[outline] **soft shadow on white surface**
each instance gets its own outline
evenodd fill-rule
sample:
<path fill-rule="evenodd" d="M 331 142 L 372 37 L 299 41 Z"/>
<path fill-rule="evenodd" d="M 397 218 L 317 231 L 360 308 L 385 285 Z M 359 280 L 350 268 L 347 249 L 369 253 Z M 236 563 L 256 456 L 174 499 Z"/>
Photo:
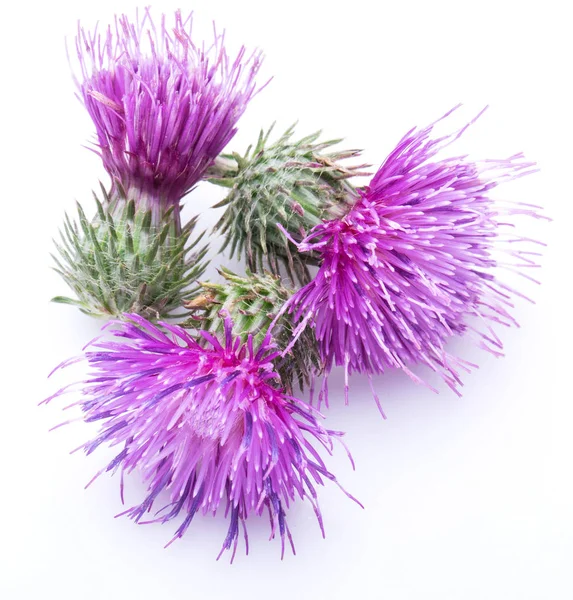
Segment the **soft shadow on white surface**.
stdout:
<path fill-rule="evenodd" d="M 2 95 L 4 232 L 2 238 L 4 281 L 2 292 L 4 409 L 2 436 L 0 597 L 12 600 L 43 598 L 62 600 L 232 598 L 508 600 L 569 600 L 573 595 L 570 567 L 573 559 L 571 392 L 571 185 L 572 98 L 570 76 L 571 38 L 561 2 L 381 3 L 292 2 L 280 4 L 256 1 L 192 3 L 204 32 L 212 19 L 228 30 L 229 45 L 261 46 L 266 52 L 265 76 L 275 79 L 251 104 L 229 149 L 243 152 L 263 128 L 278 119 L 277 132 L 299 118 L 301 135 L 323 127 L 327 137 L 345 136 L 347 147 L 364 147 L 366 161 L 378 164 L 408 129 L 431 121 L 462 100 L 468 120 L 488 102 L 492 107 L 461 141 L 456 151 L 493 159 L 523 150 L 540 164 L 542 172 L 506 188 L 509 197 L 543 205 L 555 222 L 525 224 L 532 236 L 549 241 L 539 276 L 543 286 L 522 285 L 537 305 L 519 302 L 515 311 L 522 328 L 501 331 L 507 356 L 498 360 L 474 348 L 468 340 L 455 340 L 455 350 L 481 367 L 466 377 L 461 400 L 429 376 L 441 390 L 438 396 L 395 372 L 374 379 L 387 419 L 380 418 L 365 378 L 352 377 L 350 406 L 344 406 L 341 372 L 331 374 L 331 409 L 325 411 L 329 428 L 344 430 L 357 467 L 353 472 L 341 446 L 328 463 L 344 487 L 366 506 L 363 511 L 331 483 L 319 491 L 326 532 L 323 540 L 310 505 L 298 502 L 287 514 L 298 554 L 280 561 L 280 543 L 268 541 L 267 519 L 250 522 L 250 555 L 245 557 L 241 546 L 231 567 L 227 555 L 215 563 L 227 526 L 222 516 L 197 518 L 184 538 L 164 550 L 176 525 L 138 525 L 114 515 L 121 511 L 118 477 L 101 476 L 87 491 L 84 486 L 105 462 L 105 452 L 68 454 L 93 433 L 81 422 L 48 433 L 48 429 L 66 418 L 63 399 L 38 409 L 37 403 L 70 380 L 64 372 L 47 382 L 48 372 L 98 334 L 101 324 L 66 306 L 49 304 L 49 298 L 65 292 L 64 285 L 49 269 L 51 245 L 65 211 L 74 212 L 75 198 L 89 206 L 91 191 L 105 175 L 96 156 L 81 148 L 93 135 L 90 121 L 74 97 L 62 38 L 74 35 L 76 19 L 107 22 L 114 12 L 133 11 L 134 1 L 10 5 L 0 25 L 6 92 Z M 186 200 L 185 214 L 201 214 L 200 228 L 212 226 L 219 213 L 209 208 L 222 197 L 222 190 L 202 184 Z M 219 255 L 214 242 L 209 277 L 215 277 L 217 263 L 241 270 L 239 264 Z M 161 10 L 170 11 L 177 3 L 161 2 Z"/>

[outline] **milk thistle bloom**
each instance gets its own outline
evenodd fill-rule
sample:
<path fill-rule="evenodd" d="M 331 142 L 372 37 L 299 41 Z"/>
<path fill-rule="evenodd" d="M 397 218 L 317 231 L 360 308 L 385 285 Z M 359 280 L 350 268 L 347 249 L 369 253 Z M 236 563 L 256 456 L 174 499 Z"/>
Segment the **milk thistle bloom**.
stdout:
<path fill-rule="evenodd" d="M 79 96 L 96 127 L 96 150 L 111 178 L 111 188 L 96 200 L 98 212 L 91 223 L 80 209 L 79 226 L 67 219 L 59 248 L 58 270 L 78 298 L 59 297 L 54 300 L 78 305 L 83 311 L 96 316 L 119 316 L 125 312 L 137 312 L 151 318 L 165 317 L 189 295 L 188 284 L 203 273 L 205 248 L 197 248 L 193 235 L 194 222 L 181 226 L 180 201 L 199 180 L 236 131 L 236 123 L 257 90 L 255 79 L 261 63 L 260 52 L 247 55 L 243 47 L 232 60 L 224 49 L 224 36 L 216 33 L 211 45 L 197 45 L 193 40 L 191 15 L 184 20 L 179 10 L 170 24 L 164 15 L 158 27 L 153 24 L 149 10 L 132 22 L 124 14 L 102 34 L 79 29 L 75 44 L 80 75 L 76 80 Z"/>
<path fill-rule="evenodd" d="M 471 331 L 481 347 L 495 354 L 501 354 L 502 344 L 490 324 L 516 325 L 511 315 L 512 297 L 521 295 L 498 280 L 498 268 L 503 266 L 499 256 L 508 255 L 514 262 L 510 267 L 516 270 L 535 266 L 534 257 L 539 254 L 523 247 L 521 242 L 529 242 L 510 232 L 511 225 L 506 222 L 507 216 L 522 215 L 537 217 L 538 207 L 494 201 L 489 194 L 497 185 L 533 172 L 535 165 L 518 154 L 507 159 L 473 162 L 463 156 L 439 159 L 435 156 L 457 139 L 468 126 L 453 134 L 438 138 L 432 138 L 434 125 L 408 132 L 381 166 L 367 187 L 360 191 L 360 200 L 345 217 L 320 224 L 297 246 L 301 252 L 312 251 L 321 255 L 322 263 L 315 279 L 292 298 L 288 307 L 299 321 L 296 334 L 309 322 L 314 329 L 327 372 L 335 365 L 343 365 L 346 372 L 381 373 L 390 368 L 401 368 L 417 381 L 409 366 L 423 363 L 438 373 L 457 394 L 461 384 L 460 369 L 468 370 L 473 365 L 445 351 L 445 344 L 450 337 Z"/>
<path fill-rule="evenodd" d="M 215 33 L 211 45 L 197 45 L 192 38 L 192 15 L 184 19 L 178 10 L 172 24 L 163 16 L 158 27 L 153 24 L 148 8 L 142 18 L 137 17 L 133 24 L 124 14 L 103 35 L 80 28 L 75 41 L 82 80 L 76 80 L 80 97 L 96 128 L 98 150 L 105 168 L 112 178 L 112 197 L 116 188 L 121 187 L 127 197 L 152 210 L 155 223 L 171 205 L 178 211 L 179 201 L 202 177 L 206 170 L 236 132 L 236 123 L 257 91 L 255 79 L 261 64 L 261 55 L 257 51 L 247 57 L 245 48 L 241 48 L 234 60 L 229 57 L 224 47 L 224 35 Z"/>
<path fill-rule="evenodd" d="M 286 539 L 293 543 L 285 518 L 285 510 L 296 497 L 310 500 L 324 536 L 316 488 L 327 480 L 337 481 L 327 469 L 315 445 L 331 451 L 333 439 L 342 434 L 324 429 L 318 420 L 318 413 L 300 400 L 284 393 L 272 364 L 278 354 L 268 336 L 256 347 L 250 335 L 245 343 L 232 334 L 232 322 L 227 318 L 221 341 L 205 331 L 201 334 L 209 344 L 205 348 L 180 327 L 160 322 L 161 329 L 135 314 L 126 316 L 130 321 L 112 323 L 113 340 L 95 340 L 84 356 L 92 369 L 91 377 L 80 384 L 84 398 L 79 401 L 85 422 L 101 422 L 100 434 L 82 447 L 88 455 L 104 444 L 122 447 L 117 456 L 99 472 L 121 470 L 123 499 L 123 474 L 137 470 L 148 487 L 144 500 L 123 512 L 137 522 L 167 522 L 181 514 L 185 516 L 171 541 L 183 536 L 197 513 L 216 513 L 223 505 L 231 523 L 221 551 L 237 547 L 240 522 L 244 528 L 247 517 L 269 511 L 272 537 L 280 536 L 283 555 Z M 167 501 L 159 500 L 160 495 L 169 497 Z M 146 514 L 158 508 L 148 519 Z"/>
<path fill-rule="evenodd" d="M 341 140 L 319 141 L 320 131 L 299 139 L 294 139 L 294 125 L 273 143 L 269 142 L 272 127 L 265 133 L 261 131 L 256 145 L 248 149 L 243 157 L 237 153 L 220 156 L 208 173 L 210 182 L 230 188 L 226 198 L 215 207 L 225 206 L 225 212 L 215 227 L 225 238 L 223 249 L 229 247 L 231 256 L 245 257 L 251 272 L 262 272 L 267 269 L 279 276 L 281 264 L 293 282 L 308 283 L 311 279 L 308 266 L 317 264 L 317 257 L 311 252 L 304 254 L 297 252 L 296 247 L 277 229 L 278 224 L 295 237 L 299 237 L 326 219 L 338 218 L 346 214 L 358 197 L 350 178 L 364 174 L 359 170 L 368 165 L 345 165 L 343 161 L 359 156 L 360 150 L 337 150 L 333 149 Z"/>

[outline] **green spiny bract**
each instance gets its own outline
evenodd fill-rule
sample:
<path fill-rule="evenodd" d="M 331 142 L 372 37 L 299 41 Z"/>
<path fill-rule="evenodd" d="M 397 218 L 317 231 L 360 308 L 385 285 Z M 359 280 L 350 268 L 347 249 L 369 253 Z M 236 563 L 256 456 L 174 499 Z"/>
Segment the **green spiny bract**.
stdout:
<path fill-rule="evenodd" d="M 318 142 L 320 131 L 293 142 L 293 125 L 271 146 L 268 141 L 272 126 L 265 135 L 262 131 L 254 149 L 249 148 L 244 157 L 237 154 L 220 156 L 207 176 L 212 183 L 231 188 L 227 197 L 215 207 L 227 206 L 216 227 L 225 237 L 224 248 L 229 246 L 231 255 L 246 256 L 249 269 L 253 272 L 263 271 L 266 265 L 273 274 L 279 274 L 279 263 L 283 264 L 291 280 L 306 283 L 310 280 L 308 266 L 317 263 L 314 254 L 299 255 L 295 247 L 277 227 L 278 223 L 295 239 L 300 239 L 307 232 L 325 219 L 339 218 L 346 214 L 357 198 L 356 190 L 349 181 L 364 165 L 345 167 L 339 161 L 359 155 L 357 150 L 324 152 L 341 140 Z"/>
<path fill-rule="evenodd" d="M 185 307 L 193 314 L 183 325 L 188 328 L 202 329 L 218 335 L 224 335 L 224 320 L 220 314 L 228 314 L 233 322 L 233 334 L 239 336 L 245 341 L 250 333 L 256 346 L 262 342 L 273 320 L 293 292 L 282 285 L 279 278 L 269 273 L 259 274 L 248 272 L 245 277 L 239 276 L 226 269 L 220 269 L 220 273 L 225 280 L 225 284 L 201 283 L 202 291 L 193 299 L 185 303 Z M 307 328 L 302 333 L 290 351 L 282 360 L 278 359 L 276 366 L 284 386 L 290 391 L 295 381 L 301 387 L 310 384 L 314 375 L 322 371 L 313 332 Z M 272 335 L 280 350 L 284 350 L 292 340 L 293 326 L 290 314 L 283 314 L 274 325 Z"/>
<path fill-rule="evenodd" d="M 56 263 L 55 269 L 75 293 L 76 298 L 57 296 L 52 301 L 76 305 L 85 313 L 98 317 L 119 317 L 126 312 L 134 312 L 153 320 L 167 317 L 197 290 L 188 288 L 205 271 L 207 246 L 196 248 L 203 234 L 190 241 L 196 222 L 196 217 L 183 227 L 179 225 L 178 213 L 175 217 L 171 208 L 163 216 L 159 225 L 152 224 L 152 210 L 138 210 L 134 200 L 120 199 L 112 202 L 104 190 L 104 204 L 94 195 L 97 206 L 97 216 L 90 222 L 78 203 L 79 226 L 66 215 L 60 244 L 56 243 L 59 257 L 53 256 Z"/>

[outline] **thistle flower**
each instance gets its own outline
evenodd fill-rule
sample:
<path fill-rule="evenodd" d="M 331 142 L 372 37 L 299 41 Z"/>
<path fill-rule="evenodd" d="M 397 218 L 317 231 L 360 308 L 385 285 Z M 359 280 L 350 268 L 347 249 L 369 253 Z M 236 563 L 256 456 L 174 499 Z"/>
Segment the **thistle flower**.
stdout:
<path fill-rule="evenodd" d="M 272 336 L 279 349 L 285 349 L 291 341 L 294 328 L 290 315 L 284 313 L 275 321 L 278 312 L 292 295 L 294 291 L 284 286 L 279 278 L 269 273 L 255 274 L 248 271 L 245 277 L 239 276 L 227 269 L 223 268 L 219 271 L 226 283 L 201 283 L 201 291 L 184 306 L 193 314 L 182 326 L 205 330 L 218 336 L 223 335 L 226 321 L 220 314 L 229 314 L 233 324 L 233 335 L 239 337 L 244 344 L 251 335 L 255 346 L 263 342 L 272 324 Z M 285 388 L 291 393 L 295 382 L 302 388 L 306 385 L 311 385 L 315 376 L 321 372 L 321 363 L 316 342 L 312 331 L 306 329 L 299 337 L 287 356 L 275 361 L 276 369 Z"/>
<path fill-rule="evenodd" d="M 79 29 L 75 42 L 82 80 L 76 80 L 80 97 L 96 127 L 98 152 L 112 180 L 111 188 L 101 202 L 96 198 L 98 213 L 91 224 L 79 208 L 79 226 L 66 218 L 56 269 L 76 294 L 77 298 L 57 297 L 56 301 L 79 305 L 83 311 L 96 316 L 120 316 L 125 312 L 137 312 L 149 318 L 165 318 L 193 292 L 186 287 L 203 273 L 206 248 L 197 249 L 198 240 L 191 240 L 195 219 L 182 228 L 180 217 L 180 202 L 235 133 L 237 120 L 256 91 L 255 78 L 262 60 L 257 52 L 246 58 L 244 47 L 232 62 L 223 47 L 223 36 L 215 33 L 213 44 L 206 49 L 195 44 L 191 37 L 191 16 L 184 20 L 178 10 L 172 26 L 164 18 L 156 29 L 147 10 L 133 23 L 124 15 L 115 20 L 115 30 L 109 27 L 104 35 Z"/>
<path fill-rule="evenodd" d="M 144 500 L 121 513 L 141 523 L 147 514 L 161 504 L 160 495 L 170 497 L 147 522 L 167 522 L 181 514 L 184 518 L 170 543 L 184 534 L 197 513 L 217 513 L 223 504 L 231 522 L 221 551 L 233 547 L 233 557 L 237 546 L 240 522 L 245 530 L 245 519 L 267 510 L 270 516 L 272 538 L 279 533 L 283 554 L 286 540 L 293 541 L 285 519 L 285 510 L 296 497 L 310 500 L 324 535 L 321 515 L 317 502 L 316 486 L 336 479 L 327 469 L 313 441 L 330 452 L 333 440 L 342 434 L 325 430 L 317 420 L 318 414 L 302 400 L 286 395 L 277 383 L 272 364 L 277 355 L 268 335 L 257 348 L 251 335 L 244 344 L 232 334 L 232 322 L 227 318 L 222 341 L 205 332 L 201 334 L 208 343 L 205 348 L 180 327 L 161 323 L 162 330 L 137 315 L 126 315 L 132 322 L 112 322 L 113 340 L 95 340 L 84 356 L 92 368 L 91 378 L 80 384 L 84 398 L 78 402 L 83 409 L 85 422 L 101 421 L 100 435 L 82 447 L 88 455 L 102 444 L 122 447 L 115 458 L 98 473 L 121 470 L 123 499 L 123 474 L 137 470 L 148 487 Z"/>
<path fill-rule="evenodd" d="M 455 392 L 461 384 L 459 369 L 469 370 L 473 365 L 448 353 L 444 345 L 451 336 L 472 332 L 481 347 L 497 355 L 501 354 L 502 344 L 490 324 L 516 325 L 511 313 L 512 297 L 521 295 L 498 280 L 498 268 L 504 266 L 499 257 L 505 254 L 513 259 L 512 270 L 535 266 L 536 253 L 520 247 L 526 240 L 508 231 L 513 226 L 505 221 L 508 216 L 521 215 L 538 216 L 534 206 L 496 202 L 489 195 L 497 185 L 533 172 L 534 166 L 519 154 L 504 160 L 473 162 L 463 156 L 437 160 L 436 155 L 459 137 L 468 126 L 451 135 L 433 139 L 433 124 L 423 130 L 410 130 L 383 163 L 369 185 L 360 192 L 361 198 L 346 217 L 317 225 L 298 246 L 300 251 L 311 251 L 321 255 L 322 262 L 316 278 L 293 297 L 288 308 L 300 322 L 294 337 L 309 323 L 313 326 L 327 371 L 334 365 L 343 365 L 347 375 L 354 371 L 370 374 L 383 372 L 389 368 L 401 368 L 417 381 L 409 366 L 423 363 L 438 373 Z"/>
<path fill-rule="evenodd" d="M 124 14 L 102 35 L 79 28 L 75 43 L 82 79 L 76 81 L 81 99 L 96 127 L 98 152 L 112 180 L 112 197 L 123 187 L 121 194 L 136 201 L 137 206 L 153 210 L 153 223 L 159 222 L 167 209 L 174 207 L 174 213 L 178 215 L 180 199 L 202 178 L 205 171 L 234 135 L 237 121 L 256 92 L 255 78 L 261 63 L 261 54 L 256 52 L 247 57 L 245 49 L 241 48 L 235 59 L 230 59 L 224 47 L 224 35 L 215 33 L 213 43 L 208 47 L 196 45 L 192 38 L 192 16 L 184 18 L 178 10 L 171 25 L 163 15 L 160 25 L 156 27 L 147 8 L 142 18 L 137 17 L 133 24 Z"/>
<path fill-rule="evenodd" d="M 278 223 L 293 236 L 300 236 L 327 218 L 342 217 L 357 199 L 357 194 L 349 179 L 353 176 L 363 174 L 358 170 L 366 165 L 344 166 L 340 161 L 360 155 L 358 150 L 325 152 L 342 140 L 318 141 L 320 131 L 297 141 L 293 140 L 294 127 L 289 128 L 274 144 L 267 143 L 273 127 L 266 134 L 262 132 L 254 149 L 249 148 L 243 157 L 237 154 L 221 156 L 209 172 L 211 182 L 231 188 L 228 195 L 218 206 L 227 207 L 216 227 L 225 237 L 225 247 L 230 246 L 231 255 L 245 256 L 251 272 L 263 271 L 266 265 L 274 274 L 279 274 L 279 262 L 284 265 L 290 278 L 305 283 L 310 280 L 308 265 L 316 264 L 316 256 L 312 253 L 302 256 L 277 228 Z"/>

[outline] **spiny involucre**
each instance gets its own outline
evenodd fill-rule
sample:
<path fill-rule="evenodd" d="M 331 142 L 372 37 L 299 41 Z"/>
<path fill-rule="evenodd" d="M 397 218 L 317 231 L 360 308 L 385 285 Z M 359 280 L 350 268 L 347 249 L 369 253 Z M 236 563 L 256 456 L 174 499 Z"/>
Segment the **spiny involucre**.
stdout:
<path fill-rule="evenodd" d="M 204 234 L 195 235 L 196 217 L 180 228 L 172 221 L 170 211 L 166 213 L 161 226 L 153 226 L 151 210 L 137 210 L 134 200 L 122 201 L 122 212 L 114 217 L 115 210 L 111 209 L 109 197 L 103 189 L 104 203 L 95 198 L 98 212 L 96 218 L 89 222 L 82 207 L 78 204 L 79 224 L 72 222 L 67 215 L 59 242 L 55 243 L 58 255 L 53 257 L 56 270 L 75 294 L 75 298 L 57 296 L 52 301 L 78 306 L 81 311 L 92 316 L 121 318 L 124 313 L 135 312 L 153 320 L 176 315 L 182 304 L 197 291 L 198 287 L 192 284 L 203 274 L 207 264 L 205 257 L 208 247 L 200 244 Z"/>
<path fill-rule="evenodd" d="M 295 246 L 277 230 L 277 223 L 295 237 L 299 237 L 326 219 L 344 216 L 358 197 L 350 178 L 361 174 L 360 169 L 366 165 L 345 166 L 341 161 L 358 156 L 358 150 L 336 151 L 330 148 L 342 140 L 318 141 L 321 131 L 294 141 L 294 127 L 289 128 L 276 142 L 268 144 L 272 126 L 265 135 L 262 131 L 254 148 L 249 148 L 243 157 L 237 154 L 221 156 L 209 172 L 210 181 L 230 188 L 227 197 L 216 206 L 226 206 L 225 212 L 215 228 L 225 236 L 225 247 L 229 245 L 231 255 L 245 256 L 250 270 L 256 272 L 267 268 L 279 275 L 281 264 L 285 267 L 290 278 L 305 283 L 310 280 L 308 265 L 316 264 L 316 255 L 312 253 L 304 255 L 298 253 Z"/>
<path fill-rule="evenodd" d="M 298 497 L 311 502 L 323 534 L 322 518 L 317 502 L 317 486 L 335 478 L 327 469 L 319 452 L 322 447 L 330 454 L 333 440 L 342 434 L 323 429 L 313 408 L 282 390 L 273 366 L 277 353 L 269 335 L 257 346 L 250 335 L 245 343 L 232 334 L 232 323 L 227 319 L 221 340 L 206 332 L 201 334 L 208 343 L 204 346 L 182 328 L 164 323 L 157 327 L 137 315 L 127 315 L 128 321 L 111 323 L 112 339 L 97 338 L 84 355 L 92 370 L 88 380 L 76 384 L 84 396 L 77 403 L 82 409 L 84 422 L 100 422 L 100 431 L 96 438 L 82 446 L 89 455 L 102 444 L 118 448 L 118 453 L 99 473 L 121 470 L 123 499 L 123 474 L 137 471 L 148 488 L 142 500 L 123 512 L 137 522 L 168 522 L 180 515 L 184 517 L 171 541 L 183 536 L 196 514 L 214 514 L 223 509 L 229 520 L 229 528 L 221 551 L 237 547 L 240 522 L 244 528 L 247 517 L 269 511 L 272 538 L 279 534 L 283 553 L 286 539 L 293 542 L 285 518 L 285 509 Z M 67 386 L 47 400 L 72 390 L 76 386 Z"/>
<path fill-rule="evenodd" d="M 246 276 L 240 276 L 223 267 L 220 272 L 225 283 L 202 283 L 200 292 L 184 306 L 192 312 L 191 318 L 187 320 L 184 326 L 205 330 L 220 336 L 224 333 L 226 319 L 220 315 L 230 315 L 233 325 L 233 334 L 240 337 L 245 343 L 249 336 L 253 337 L 255 345 L 261 344 L 270 331 L 279 349 L 284 349 L 290 344 L 294 328 L 291 316 L 283 312 L 279 319 L 274 319 L 294 292 L 283 284 L 279 278 L 269 273 L 258 274 L 247 271 Z M 291 393 L 295 382 L 301 387 L 312 384 L 313 380 L 322 370 L 317 343 L 311 330 L 307 329 L 300 336 L 287 355 L 275 361 L 276 369 L 280 376 L 282 385 Z"/>
<path fill-rule="evenodd" d="M 511 268 L 517 271 L 537 266 L 534 258 L 540 254 L 527 247 L 531 241 L 516 234 L 507 219 L 516 215 L 539 216 L 535 206 L 494 201 L 490 193 L 499 184 L 535 171 L 535 165 L 518 154 L 505 159 L 474 162 L 463 156 L 439 159 L 436 155 L 459 137 L 468 126 L 453 134 L 438 138 L 432 138 L 433 125 L 408 132 L 384 162 L 368 186 L 360 191 L 360 199 L 346 216 L 317 225 L 298 246 L 301 252 L 311 251 L 321 256 L 321 265 L 315 279 L 294 295 L 288 306 L 299 323 L 295 335 L 309 323 L 313 327 L 327 372 L 335 365 L 344 365 L 346 372 L 380 373 L 389 368 L 401 368 L 417 380 L 409 366 L 423 363 L 439 374 L 456 393 L 461 384 L 460 370 L 475 366 L 445 351 L 445 343 L 451 336 L 471 332 L 481 347 L 495 354 L 501 354 L 502 345 L 491 324 L 515 325 L 511 312 L 514 296 L 521 296 L 498 278 L 502 267 L 496 257 L 509 256 L 512 260 Z"/>

